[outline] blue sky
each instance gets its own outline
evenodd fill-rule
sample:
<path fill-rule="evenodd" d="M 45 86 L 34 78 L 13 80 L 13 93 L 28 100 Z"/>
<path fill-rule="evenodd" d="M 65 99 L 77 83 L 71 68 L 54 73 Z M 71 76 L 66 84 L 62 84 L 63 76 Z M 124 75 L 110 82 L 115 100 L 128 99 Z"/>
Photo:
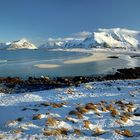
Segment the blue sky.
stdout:
<path fill-rule="evenodd" d="M 56 38 L 57 37 L 62 37 L 76 33 L 82 31 L 93 31 L 99 28 L 106 28 L 119 27 L 137 30 L 140 30 L 140 0 L 0 0 L 0 41 L 2 42 L 14 40 L 17 40 L 24 37 L 29 39 L 35 43 L 39 44 L 46 40 L 50 37 Z"/>

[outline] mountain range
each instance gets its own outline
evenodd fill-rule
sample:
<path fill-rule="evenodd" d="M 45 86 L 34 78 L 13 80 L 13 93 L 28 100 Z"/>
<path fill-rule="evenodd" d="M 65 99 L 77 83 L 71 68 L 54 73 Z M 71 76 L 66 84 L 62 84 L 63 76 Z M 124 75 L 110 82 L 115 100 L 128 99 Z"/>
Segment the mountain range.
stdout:
<path fill-rule="evenodd" d="M 114 28 L 110 29 L 98 29 L 97 31 L 93 32 L 81 32 L 78 34 L 71 37 L 63 38 L 55 38 L 57 39 L 49 38 L 50 39 L 46 40 L 46 43 L 41 45 L 37 47 L 36 46 L 25 39 L 22 39 L 18 41 L 14 41 L 9 43 L 0 43 L 0 49 L 14 50 L 19 49 L 55 49 L 60 48 L 64 49 L 71 48 L 114 48 L 131 49 L 135 50 L 140 49 L 140 31 L 136 31 L 132 30 L 117 28 Z"/>

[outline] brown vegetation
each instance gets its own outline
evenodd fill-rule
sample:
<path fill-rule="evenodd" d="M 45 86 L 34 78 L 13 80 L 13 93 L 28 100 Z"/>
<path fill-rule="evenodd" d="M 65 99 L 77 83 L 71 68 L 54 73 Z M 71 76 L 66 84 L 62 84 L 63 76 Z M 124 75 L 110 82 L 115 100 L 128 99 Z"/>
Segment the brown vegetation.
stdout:
<path fill-rule="evenodd" d="M 38 115 L 34 115 L 32 119 L 34 120 L 38 120 L 42 119 L 42 114 L 36 114 Z"/>
<path fill-rule="evenodd" d="M 57 124 L 57 120 L 55 118 L 49 117 L 46 122 L 46 125 L 51 126 L 55 126 Z"/>
<path fill-rule="evenodd" d="M 127 137 L 133 137 L 133 133 L 129 130 L 128 129 L 122 130 L 117 130 L 119 129 L 115 130 L 116 133 Z"/>
<path fill-rule="evenodd" d="M 78 129 L 74 129 L 74 133 L 77 135 L 82 135 L 82 132 Z"/>
<path fill-rule="evenodd" d="M 68 129 L 64 128 L 56 128 L 58 129 L 48 130 L 50 129 L 45 129 L 43 133 L 45 136 L 49 136 L 53 135 L 54 136 L 67 135 L 68 133 Z"/>
<path fill-rule="evenodd" d="M 89 104 L 86 104 L 85 108 L 89 110 L 92 110 L 97 112 L 97 108 L 98 110 L 97 106 L 92 103 L 87 103 Z"/>
<path fill-rule="evenodd" d="M 83 123 L 84 123 L 84 127 L 90 129 L 90 126 L 88 126 L 92 123 L 88 120 L 84 120 Z"/>

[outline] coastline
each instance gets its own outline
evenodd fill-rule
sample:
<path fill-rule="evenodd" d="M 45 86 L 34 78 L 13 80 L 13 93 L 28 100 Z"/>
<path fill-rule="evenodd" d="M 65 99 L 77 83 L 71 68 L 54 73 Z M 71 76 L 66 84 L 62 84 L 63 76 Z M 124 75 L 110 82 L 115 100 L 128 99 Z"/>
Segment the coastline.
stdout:
<path fill-rule="evenodd" d="M 87 76 L 82 76 L 64 77 L 58 77 L 50 78 L 52 77 L 43 76 L 38 78 L 34 77 L 29 77 L 28 79 L 24 80 L 19 77 L 5 77 L 7 78 L 1 77 L 0 80 L 1 87 L 0 92 L 5 93 L 10 93 L 8 94 L 14 93 L 18 93 L 31 92 L 45 90 L 59 88 L 71 87 L 72 86 L 78 87 L 80 84 L 85 83 L 100 81 L 121 80 L 125 80 L 130 79 L 128 80 L 140 79 L 140 67 L 134 67 L 136 68 L 131 68 L 119 69 L 113 74 L 101 75 L 103 76 L 99 75 L 93 76 L 95 75 Z"/>
<path fill-rule="evenodd" d="M 68 60 L 64 61 L 64 64 L 76 64 L 85 63 L 97 61 L 106 60 L 110 58 L 106 58 L 110 55 L 106 53 L 102 53 L 98 52 L 100 53 L 95 52 L 97 53 L 91 52 L 91 56 L 81 58 L 72 60 Z"/>
<path fill-rule="evenodd" d="M 34 65 L 35 67 L 42 68 L 55 68 L 60 67 L 60 65 L 54 64 L 38 64 Z"/>

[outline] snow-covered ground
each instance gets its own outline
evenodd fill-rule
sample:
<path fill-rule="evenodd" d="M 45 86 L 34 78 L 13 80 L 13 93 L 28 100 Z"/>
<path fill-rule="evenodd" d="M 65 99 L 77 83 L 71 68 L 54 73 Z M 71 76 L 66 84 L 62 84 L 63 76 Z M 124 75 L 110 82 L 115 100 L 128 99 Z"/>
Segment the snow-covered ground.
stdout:
<path fill-rule="evenodd" d="M 140 139 L 140 80 L 127 80 L 123 81 L 112 81 L 96 82 L 85 84 L 83 84 L 79 87 L 72 87 L 60 89 L 56 89 L 44 91 L 30 93 L 18 94 L 6 94 L 0 93 L 0 138 L 6 140 L 19 139 L 17 140 L 24 139 L 34 140 L 41 139 L 81 139 L 110 140 L 114 140 L 127 139 L 136 140 Z"/>

